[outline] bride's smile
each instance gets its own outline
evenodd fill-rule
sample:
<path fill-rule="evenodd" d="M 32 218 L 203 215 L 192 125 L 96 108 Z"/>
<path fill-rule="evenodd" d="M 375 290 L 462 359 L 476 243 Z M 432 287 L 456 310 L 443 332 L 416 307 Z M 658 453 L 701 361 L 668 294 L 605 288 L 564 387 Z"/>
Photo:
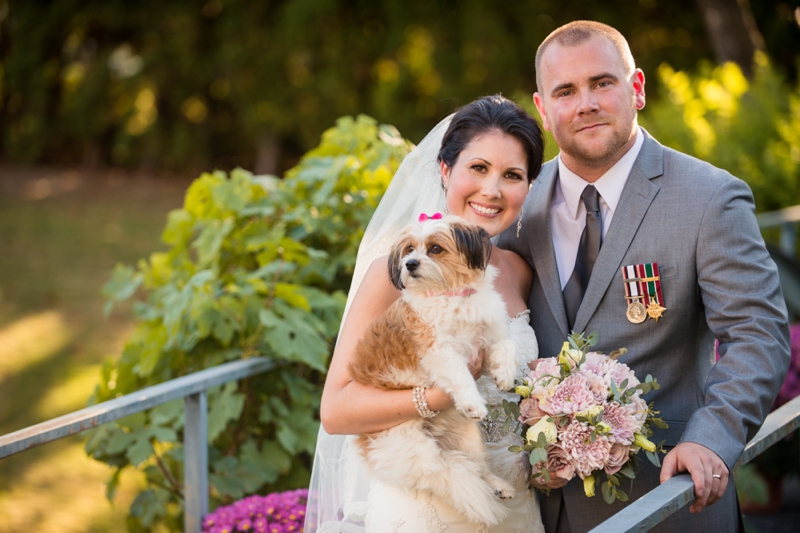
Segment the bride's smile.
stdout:
<path fill-rule="evenodd" d="M 526 153 L 519 141 L 514 137 L 495 130 L 478 136 L 466 145 L 451 168 L 443 162 L 441 166 L 443 183 L 446 188 L 446 200 L 450 212 L 484 228 L 491 235 L 497 235 L 512 224 L 519 215 L 528 190 L 528 169 Z"/>

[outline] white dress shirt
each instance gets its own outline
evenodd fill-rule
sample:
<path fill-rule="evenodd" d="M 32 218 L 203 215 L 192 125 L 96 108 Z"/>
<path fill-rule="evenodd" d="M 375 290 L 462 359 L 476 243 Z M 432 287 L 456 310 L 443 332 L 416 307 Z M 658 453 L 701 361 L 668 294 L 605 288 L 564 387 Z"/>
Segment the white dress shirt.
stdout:
<path fill-rule="evenodd" d="M 558 161 L 559 175 L 550 206 L 550 217 L 551 231 L 562 291 L 572 274 L 579 247 L 579 242 L 586 223 L 586 209 L 581 199 L 581 195 L 588 182 L 567 168 L 559 155 Z M 600 195 L 600 206 L 603 225 L 602 236 L 605 237 L 618 204 L 623 189 L 645 138 L 638 128 L 635 143 L 623 157 L 593 184 Z"/>

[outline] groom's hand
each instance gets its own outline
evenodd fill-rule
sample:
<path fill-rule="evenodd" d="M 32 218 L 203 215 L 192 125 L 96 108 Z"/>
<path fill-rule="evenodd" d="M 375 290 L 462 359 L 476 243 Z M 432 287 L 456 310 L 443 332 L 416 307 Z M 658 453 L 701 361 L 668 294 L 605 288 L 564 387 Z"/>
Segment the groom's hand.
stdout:
<path fill-rule="evenodd" d="M 660 482 L 663 483 L 679 472 L 689 472 L 693 480 L 696 498 L 690 509 L 690 513 L 698 513 L 706 506 L 714 503 L 722 497 L 728 484 L 729 472 L 724 462 L 714 452 L 702 445 L 691 442 L 683 442 L 678 445 L 665 456 L 660 475 Z"/>

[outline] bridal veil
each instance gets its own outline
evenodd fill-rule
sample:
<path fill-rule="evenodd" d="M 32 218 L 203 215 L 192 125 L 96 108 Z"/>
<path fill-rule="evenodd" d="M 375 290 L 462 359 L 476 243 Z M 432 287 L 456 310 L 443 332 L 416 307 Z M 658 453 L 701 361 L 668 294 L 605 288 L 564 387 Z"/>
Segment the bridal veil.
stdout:
<path fill-rule="evenodd" d="M 443 120 L 405 157 L 389 185 L 366 230 L 359 248 L 353 277 L 342 322 L 347 315 L 350 305 L 369 266 L 374 260 L 387 254 L 401 228 L 417 220 L 420 213 L 432 213 L 446 210 L 437 157 L 443 137 L 453 115 Z M 329 435 L 320 426 L 310 485 L 305 528 L 305 533 L 352 533 L 364 531 L 363 521 L 366 514 L 370 482 L 366 466 L 352 444 L 353 436 Z"/>

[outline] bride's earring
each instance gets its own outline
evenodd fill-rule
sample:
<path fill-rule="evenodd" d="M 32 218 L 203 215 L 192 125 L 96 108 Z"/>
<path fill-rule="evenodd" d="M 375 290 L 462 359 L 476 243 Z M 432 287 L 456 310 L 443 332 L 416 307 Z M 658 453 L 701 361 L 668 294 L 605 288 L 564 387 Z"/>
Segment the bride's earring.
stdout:
<path fill-rule="evenodd" d="M 520 233 L 522 225 L 523 214 L 523 210 L 521 207 L 520 215 L 517 224 L 516 237 L 518 238 L 520 235 Z"/>
<path fill-rule="evenodd" d="M 443 182 L 444 198 L 445 202 L 443 210 L 444 215 L 448 215 L 449 213 L 449 209 L 447 203 L 447 187 Z"/>

